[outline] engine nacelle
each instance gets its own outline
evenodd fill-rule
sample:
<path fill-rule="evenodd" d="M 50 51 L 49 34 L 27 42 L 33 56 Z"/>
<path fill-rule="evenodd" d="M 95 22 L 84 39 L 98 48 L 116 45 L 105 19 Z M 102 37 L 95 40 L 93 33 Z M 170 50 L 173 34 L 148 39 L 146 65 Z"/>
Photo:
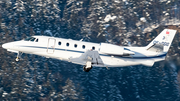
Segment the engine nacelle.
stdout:
<path fill-rule="evenodd" d="M 100 52 L 113 55 L 123 55 L 121 56 L 126 55 L 134 55 L 135 53 L 131 51 L 127 50 L 124 50 L 124 47 L 121 47 L 116 45 L 105 43 L 101 43 Z"/>

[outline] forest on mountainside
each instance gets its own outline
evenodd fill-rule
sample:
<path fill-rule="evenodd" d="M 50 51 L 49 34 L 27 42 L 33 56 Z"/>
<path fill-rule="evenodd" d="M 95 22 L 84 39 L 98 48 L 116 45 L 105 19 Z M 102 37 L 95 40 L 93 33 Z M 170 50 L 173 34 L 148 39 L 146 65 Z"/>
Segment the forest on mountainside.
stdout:
<path fill-rule="evenodd" d="M 110 101 L 130 101 L 134 100 L 141 101 L 175 101 L 179 101 L 180 74 L 179 70 L 180 62 L 180 34 L 179 36 L 180 29 L 180 0 L 0 0 L 0 45 L 8 42 L 20 40 L 28 36 L 37 35 L 45 35 L 64 38 L 69 38 L 77 40 L 84 39 L 84 41 L 93 42 L 105 42 L 120 45 L 128 45 L 130 42 L 132 46 L 145 46 L 165 28 L 177 29 L 178 32 L 173 42 L 166 61 L 157 63 L 151 68 L 143 66 L 138 66 L 106 70 L 105 68 L 94 68 L 89 74 L 82 72 L 82 66 L 73 64 L 58 60 L 33 55 L 25 54 L 22 55 L 22 61 L 18 62 L 15 62 L 16 54 L 8 52 L 1 47 L 0 48 L 0 100 L 3 101 L 22 100 L 39 101 L 50 100 L 61 101 L 95 101 L 99 100 Z"/>

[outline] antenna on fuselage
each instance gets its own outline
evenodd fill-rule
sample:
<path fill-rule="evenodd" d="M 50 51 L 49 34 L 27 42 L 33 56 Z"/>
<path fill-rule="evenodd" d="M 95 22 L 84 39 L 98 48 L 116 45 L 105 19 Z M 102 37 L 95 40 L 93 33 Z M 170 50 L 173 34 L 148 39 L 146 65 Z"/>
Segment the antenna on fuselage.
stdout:
<path fill-rule="evenodd" d="M 83 41 L 83 37 L 82 39 L 79 41 Z"/>

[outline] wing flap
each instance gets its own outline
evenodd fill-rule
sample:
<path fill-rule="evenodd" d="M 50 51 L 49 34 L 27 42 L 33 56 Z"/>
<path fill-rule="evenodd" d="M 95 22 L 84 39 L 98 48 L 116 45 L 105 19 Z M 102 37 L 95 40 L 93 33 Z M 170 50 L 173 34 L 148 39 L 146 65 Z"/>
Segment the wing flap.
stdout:
<path fill-rule="evenodd" d="M 89 50 L 87 51 L 80 56 L 81 57 L 74 58 L 70 58 L 70 61 L 78 63 L 78 62 L 82 62 L 83 61 L 84 62 L 91 61 L 92 64 L 98 64 L 96 65 L 101 64 L 101 65 L 104 64 L 98 52 L 99 51 L 93 51 Z"/>

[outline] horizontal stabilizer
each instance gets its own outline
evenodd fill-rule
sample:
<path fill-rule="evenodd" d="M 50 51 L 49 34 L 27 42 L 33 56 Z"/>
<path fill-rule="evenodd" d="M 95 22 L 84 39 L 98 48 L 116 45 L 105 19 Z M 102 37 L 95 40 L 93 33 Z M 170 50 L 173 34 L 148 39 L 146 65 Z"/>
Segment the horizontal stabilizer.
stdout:
<path fill-rule="evenodd" d="M 144 60 L 146 61 L 141 61 L 140 64 L 150 67 L 152 67 L 154 65 L 154 61 L 150 60 Z"/>
<path fill-rule="evenodd" d="M 89 50 L 87 51 L 81 55 L 81 56 L 76 58 L 72 58 L 70 59 L 73 63 L 74 62 L 82 61 L 80 62 L 85 61 L 83 62 L 91 61 L 93 65 L 94 64 L 98 64 L 96 65 L 100 64 L 104 64 L 100 56 L 99 55 L 98 51 L 93 51 Z"/>

